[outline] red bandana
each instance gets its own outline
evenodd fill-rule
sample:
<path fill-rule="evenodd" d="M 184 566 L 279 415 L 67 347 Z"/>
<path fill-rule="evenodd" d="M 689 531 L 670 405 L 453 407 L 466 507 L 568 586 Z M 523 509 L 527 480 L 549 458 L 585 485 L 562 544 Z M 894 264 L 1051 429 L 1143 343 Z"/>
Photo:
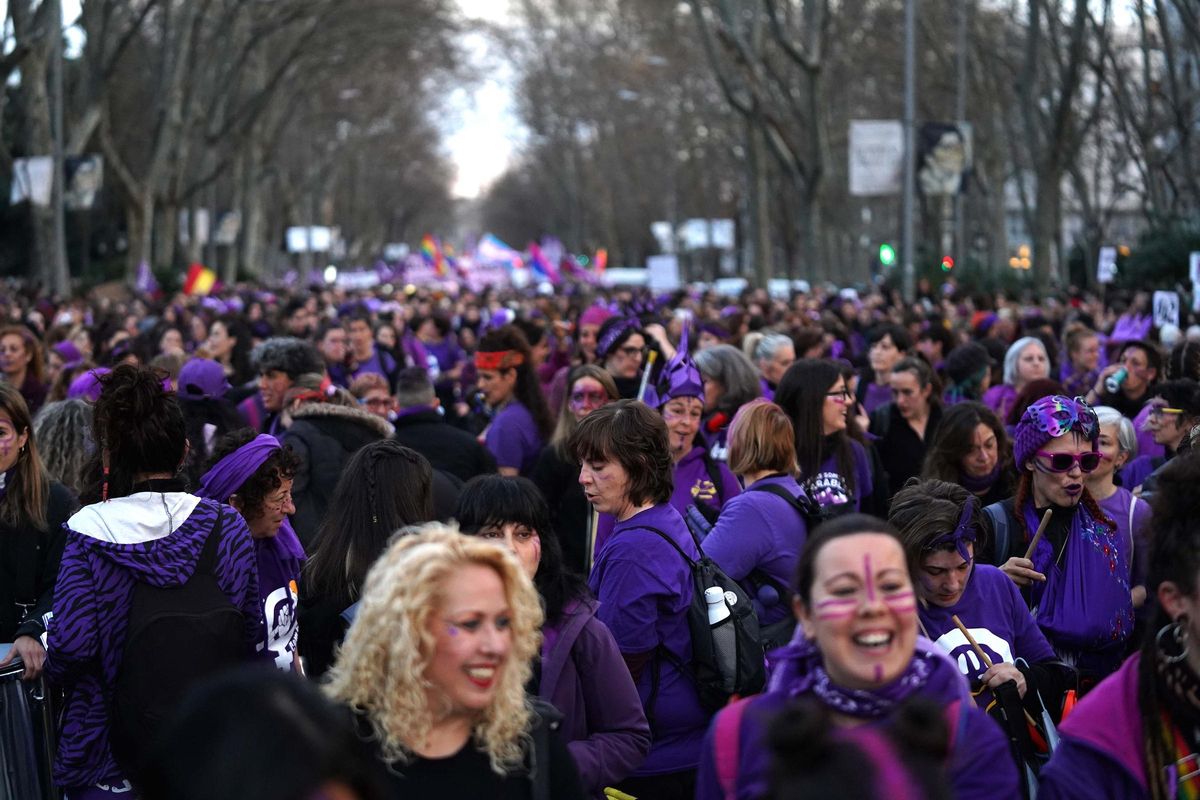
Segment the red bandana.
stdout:
<path fill-rule="evenodd" d="M 478 370 L 499 370 L 516 367 L 524 363 L 524 356 L 519 352 L 512 350 L 484 352 L 475 352 L 475 365 Z"/>

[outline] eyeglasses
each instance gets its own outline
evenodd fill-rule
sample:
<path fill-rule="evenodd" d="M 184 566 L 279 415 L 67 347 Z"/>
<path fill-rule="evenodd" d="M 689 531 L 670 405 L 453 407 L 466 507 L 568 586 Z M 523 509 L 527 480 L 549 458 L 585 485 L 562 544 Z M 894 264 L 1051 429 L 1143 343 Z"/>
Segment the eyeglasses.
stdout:
<path fill-rule="evenodd" d="M 1149 416 L 1159 418 L 1165 415 L 1180 415 L 1184 414 L 1184 410 L 1179 408 L 1174 408 L 1162 406 L 1151 406 L 1149 410 Z"/>
<path fill-rule="evenodd" d="M 634 347 L 630 346 L 619 347 L 617 352 L 628 357 L 631 357 L 644 354 L 645 348 Z"/>
<path fill-rule="evenodd" d="M 1058 473 L 1069 472 L 1077 463 L 1083 473 L 1089 473 L 1095 470 L 1099 465 L 1102 457 L 1098 451 L 1092 451 L 1080 453 L 1052 453 L 1044 451 L 1037 451 L 1036 456 L 1041 459 L 1047 459 L 1047 462 L 1037 462 L 1044 468 L 1051 472 Z"/>
<path fill-rule="evenodd" d="M 843 390 L 827 392 L 825 397 L 832 399 L 836 402 L 845 403 L 851 399 L 852 395 L 848 388 L 841 389 Z"/>
<path fill-rule="evenodd" d="M 578 406 L 582 406 L 586 404 L 593 405 L 601 405 L 607 402 L 608 398 L 606 393 L 598 391 L 577 391 L 570 394 L 570 401 L 572 405 Z"/>

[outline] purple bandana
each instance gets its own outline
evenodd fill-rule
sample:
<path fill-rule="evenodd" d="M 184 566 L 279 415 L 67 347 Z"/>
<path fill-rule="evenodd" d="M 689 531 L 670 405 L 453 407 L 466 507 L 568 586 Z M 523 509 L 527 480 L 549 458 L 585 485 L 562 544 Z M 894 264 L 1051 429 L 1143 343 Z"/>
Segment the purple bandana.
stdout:
<path fill-rule="evenodd" d="M 975 511 L 977 500 L 974 496 L 970 496 L 964 504 L 957 526 L 953 531 L 935 539 L 925 548 L 927 551 L 936 550 L 947 544 L 953 544 L 957 552 L 965 561 L 969 562 L 973 559 L 967 548 L 968 543 L 975 544 L 977 535 L 975 528 Z"/>
<path fill-rule="evenodd" d="M 614 323 L 604 336 L 598 340 L 596 347 L 596 353 L 598 360 L 606 357 L 615 344 L 624 334 L 632 329 L 640 329 L 640 324 L 637 318 L 631 316 Z"/>
<path fill-rule="evenodd" d="M 223 458 L 201 477 L 196 495 L 202 498 L 211 499 L 224 503 L 261 467 L 274 451 L 282 447 L 275 437 L 262 433 L 254 439 Z M 286 517 L 280 527 L 277 537 L 286 550 L 301 559 L 305 558 L 303 548 Z"/>

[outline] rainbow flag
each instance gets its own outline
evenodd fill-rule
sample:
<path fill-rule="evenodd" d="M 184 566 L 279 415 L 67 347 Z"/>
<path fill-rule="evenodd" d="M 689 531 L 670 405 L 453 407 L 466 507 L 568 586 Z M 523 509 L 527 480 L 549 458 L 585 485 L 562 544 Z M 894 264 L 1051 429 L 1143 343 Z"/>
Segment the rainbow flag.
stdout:
<path fill-rule="evenodd" d="M 438 276 L 443 278 L 448 276 L 448 271 L 445 259 L 440 243 L 435 237 L 427 234 L 421 239 L 421 254 L 426 263 L 434 267 Z"/>
<path fill-rule="evenodd" d="M 216 281 L 216 272 L 198 263 L 194 263 L 189 266 L 183 289 L 184 293 L 188 295 L 195 295 L 206 296 L 211 292 Z"/>

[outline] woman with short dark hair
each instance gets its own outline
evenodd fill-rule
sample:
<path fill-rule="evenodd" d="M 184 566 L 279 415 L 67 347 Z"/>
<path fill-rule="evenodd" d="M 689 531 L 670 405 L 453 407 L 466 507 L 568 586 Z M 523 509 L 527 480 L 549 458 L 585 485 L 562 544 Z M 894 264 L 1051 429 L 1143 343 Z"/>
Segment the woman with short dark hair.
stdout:
<path fill-rule="evenodd" d="M 537 377 L 530 347 L 524 334 L 515 326 L 509 325 L 488 331 L 481 339 L 475 358 L 478 385 L 494 415 L 483 436 L 486 445 L 496 459 L 499 471 L 503 475 L 528 475 L 552 430 L 552 420 Z"/>
<path fill-rule="evenodd" d="M 597 555 L 588 585 L 601 604 L 596 616 L 610 628 L 638 689 L 647 717 L 651 720 L 652 746 L 645 762 L 632 778 L 616 786 L 631 795 L 679 800 L 692 797 L 699 749 L 710 715 L 702 708 L 692 679 L 680 666 L 692 658 L 688 614 L 694 594 L 690 567 L 679 551 L 694 560 L 701 556 L 679 512 L 671 504 L 673 466 L 664 419 L 641 402 L 624 400 L 601 407 L 582 419 L 569 444 L 581 464 L 580 482 L 588 499 L 598 511 L 612 515 L 616 521 L 612 534 L 597 545 Z"/>

